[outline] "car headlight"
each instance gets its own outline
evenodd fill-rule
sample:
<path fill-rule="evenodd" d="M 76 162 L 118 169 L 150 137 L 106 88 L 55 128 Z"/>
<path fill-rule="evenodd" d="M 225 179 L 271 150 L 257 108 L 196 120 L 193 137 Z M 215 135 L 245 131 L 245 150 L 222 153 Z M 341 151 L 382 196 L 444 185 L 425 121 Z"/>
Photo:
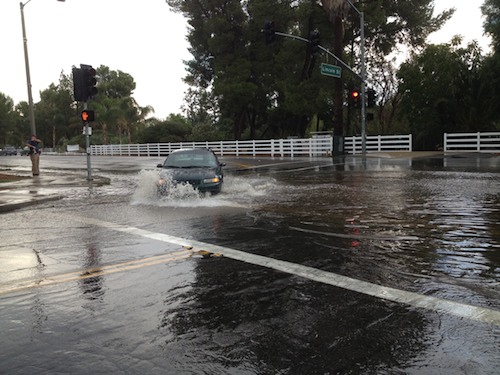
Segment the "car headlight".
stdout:
<path fill-rule="evenodd" d="M 162 178 L 161 178 L 157 181 L 157 185 L 160 186 L 162 186 L 166 184 L 166 180 Z"/>
<path fill-rule="evenodd" d="M 216 183 L 220 182 L 220 178 L 218 177 L 213 177 L 215 178 L 205 179 L 203 181 L 204 184 L 212 183 Z"/>

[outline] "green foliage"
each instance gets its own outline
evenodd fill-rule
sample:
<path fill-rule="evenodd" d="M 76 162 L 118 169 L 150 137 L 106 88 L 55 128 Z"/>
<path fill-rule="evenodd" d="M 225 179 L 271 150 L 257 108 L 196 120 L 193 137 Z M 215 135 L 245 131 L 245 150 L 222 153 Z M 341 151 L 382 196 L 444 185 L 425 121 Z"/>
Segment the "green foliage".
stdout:
<path fill-rule="evenodd" d="M 225 135 L 219 128 L 209 124 L 199 124 L 192 128 L 191 133 L 188 139 L 196 142 L 209 141 L 216 141 L 225 139 L 226 137 Z"/>
<path fill-rule="evenodd" d="M 94 99 L 89 102 L 89 108 L 94 109 L 97 115 L 96 120 L 92 125 L 95 130 L 100 136 L 103 144 L 114 143 L 132 143 L 132 137 L 136 134 L 145 126 L 144 122 L 146 118 L 153 110 L 151 106 L 140 107 L 132 96 L 136 86 L 134 79 L 130 74 L 119 71 L 112 71 L 106 66 L 101 65 L 96 69 L 98 82 L 98 93 Z"/>
<path fill-rule="evenodd" d="M 488 122 L 484 125 L 489 129 L 500 131 L 500 112 L 498 109 L 498 104 L 500 100 L 500 52 L 495 53 L 486 57 L 483 62 L 481 68 L 479 81 L 482 89 L 480 101 L 483 101 L 481 109 L 481 118 L 484 118 Z"/>
<path fill-rule="evenodd" d="M 483 25 L 485 32 L 491 36 L 493 43 L 493 47 L 496 53 L 500 53 L 500 0 L 485 0 L 481 8 L 483 15 L 485 16 L 485 20 Z"/>
<path fill-rule="evenodd" d="M 66 137 L 70 137 L 78 133 L 79 129 L 77 125 L 76 117 L 72 107 L 73 101 L 71 94 L 63 85 L 57 85 L 51 84 L 48 88 L 40 93 L 41 100 L 36 105 L 36 120 L 37 136 L 44 141 L 44 147 L 55 147 L 59 138 Z M 73 126 L 68 126 L 70 124 Z"/>
<path fill-rule="evenodd" d="M 262 29 L 266 20 L 274 20 L 276 31 L 308 39 L 311 30 L 319 29 L 320 35 L 320 44 L 332 51 L 336 37 L 332 14 L 327 13 L 319 1 L 303 0 L 251 0 L 242 2 L 221 0 L 167 0 L 168 4 L 187 18 L 191 27 L 188 35 L 193 59 L 186 63 L 189 73 L 185 81 L 193 86 L 187 97 L 189 118 L 195 123 L 203 123 L 209 118 L 214 125 L 231 124 L 233 138 L 284 135 L 304 136 L 311 119 L 330 111 L 336 102 L 342 120 L 344 88 L 331 78 L 322 76 L 319 72 L 320 62 L 328 62 L 324 55 L 311 55 L 308 43 L 295 39 L 278 36 L 272 45 L 266 45 Z M 453 12 L 449 10 L 433 18 L 433 2 L 429 0 L 412 0 L 403 2 L 395 0 L 378 0 L 369 2 L 355 2 L 365 13 L 367 55 L 377 57 L 369 60 L 369 66 L 384 61 L 377 56 L 385 56 L 401 46 L 417 47 L 422 46 L 428 34 L 438 29 Z M 351 10 L 340 29 L 345 30 L 343 44 L 349 46 L 349 56 L 346 60 L 359 72 L 359 15 Z M 356 83 L 358 79 L 344 69 L 347 86 Z M 210 104 L 205 110 L 202 104 Z"/>
<path fill-rule="evenodd" d="M 341 80 L 320 75 L 320 63 L 340 64 L 324 53 L 312 54 L 309 44 L 295 38 L 278 35 L 274 43 L 267 45 L 262 30 L 265 20 L 274 21 L 276 31 L 307 39 L 312 30 L 319 29 L 321 46 L 335 52 L 356 72 L 360 72 L 360 15 L 351 9 L 342 17 L 328 13 L 322 5 L 329 1 L 305 0 L 254 0 L 238 1 L 216 0 L 167 0 L 168 5 L 185 16 L 190 26 L 187 37 L 193 58 L 185 62 L 188 73 L 184 80 L 191 86 L 185 95 L 184 116 L 171 114 L 165 121 L 147 117 L 155 110 L 149 106 L 141 107 L 132 96 L 137 84 L 130 74 L 104 66 L 97 67 L 98 95 L 87 104 L 96 112 L 92 143 L 168 142 L 301 136 L 312 130 L 339 130 L 345 134 L 359 134 L 360 123 L 359 112 L 345 111 L 347 90 L 359 85 L 359 78 L 344 68 Z M 368 131 L 377 134 L 387 134 L 407 131 L 414 133 L 418 148 L 432 148 L 441 141 L 443 131 L 499 130 L 500 115 L 497 109 L 500 92 L 500 54 L 500 0 L 484 0 L 485 30 L 492 38 L 495 53 L 485 58 L 475 44 L 460 49 L 458 40 L 439 46 L 425 46 L 426 37 L 441 26 L 453 13 L 453 8 L 433 17 L 433 0 L 374 0 L 352 2 L 364 13 L 367 75 L 368 86 L 376 89 L 379 100 L 373 111 L 375 120 L 368 124 Z M 73 85 L 71 76 L 62 73 L 59 82 L 42 91 L 40 100 L 35 107 L 37 130 L 45 145 L 62 147 L 65 142 L 76 142 L 85 146 L 80 115 L 83 105 L 72 100 Z M 11 99 L 0 93 L 0 143 L 23 143 L 29 136 L 28 105 L 24 101 L 14 107 Z M 397 73 L 396 63 L 386 57 L 399 49 L 409 50 L 412 56 Z"/>
<path fill-rule="evenodd" d="M 416 143 L 415 147 L 421 149 L 432 149 L 442 142 L 443 133 L 450 132 L 486 131 L 495 129 L 492 108 L 494 107 L 487 82 L 482 79 L 483 74 L 482 65 L 483 59 L 477 44 L 471 43 L 465 48 L 459 47 L 460 39 L 455 39 L 451 44 L 429 45 L 422 53 L 413 55 L 408 62 L 404 63 L 399 71 L 398 76 L 400 80 L 399 90 L 402 96 L 402 105 L 405 115 L 409 122 Z"/>
<path fill-rule="evenodd" d="M 147 127 L 139 133 L 137 138 L 139 143 L 158 143 L 178 142 L 185 141 L 191 132 L 190 127 L 184 122 L 183 122 L 169 120 L 158 122 Z"/>
<path fill-rule="evenodd" d="M 403 45 L 409 48 L 420 47 L 426 43 L 426 39 L 429 34 L 440 29 L 444 22 L 450 18 L 454 12 L 454 9 L 447 10 L 433 17 L 434 7 L 434 2 L 427 0 L 408 0 L 404 1 L 384 0 L 375 0 L 367 2 L 359 3 L 355 4 L 365 13 L 367 48 L 373 52 L 386 56 L 395 50 L 399 46 Z M 350 26 L 346 36 L 346 46 L 352 39 L 352 35 L 359 35 L 359 20 L 358 15 L 354 12 L 350 12 L 349 22 Z"/>
<path fill-rule="evenodd" d="M 14 104 L 12 99 L 4 94 L 0 93 L 0 145 L 17 145 L 19 140 L 19 135 L 16 131 L 15 123 L 15 119 Z"/>

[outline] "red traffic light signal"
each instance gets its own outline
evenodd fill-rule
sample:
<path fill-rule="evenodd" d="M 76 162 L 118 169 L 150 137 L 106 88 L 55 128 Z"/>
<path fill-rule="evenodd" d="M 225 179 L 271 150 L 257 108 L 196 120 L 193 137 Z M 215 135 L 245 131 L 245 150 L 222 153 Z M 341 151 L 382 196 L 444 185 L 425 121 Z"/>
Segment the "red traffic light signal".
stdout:
<path fill-rule="evenodd" d="M 359 90 L 352 90 L 350 93 L 350 104 L 354 107 L 359 107 L 360 105 L 361 94 Z"/>
<path fill-rule="evenodd" d="M 93 122 L 95 119 L 95 114 L 93 110 L 83 110 L 81 113 L 81 118 L 83 122 Z"/>

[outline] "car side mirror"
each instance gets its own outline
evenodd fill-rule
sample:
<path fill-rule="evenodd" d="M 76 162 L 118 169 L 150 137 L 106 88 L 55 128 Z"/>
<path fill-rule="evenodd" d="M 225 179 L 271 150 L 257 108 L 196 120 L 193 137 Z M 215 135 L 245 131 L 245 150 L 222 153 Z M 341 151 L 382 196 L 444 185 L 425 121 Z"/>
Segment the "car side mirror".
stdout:
<path fill-rule="evenodd" d="M 163 168 L 163 164 L 159 163 L 161 164 L 157 164 L 157 168 Z"/>
<path fill-rule="evenodd" d="M 226 163 L 221 163 L 219 164 L 221 167 L 225 167 L 226 165 Z"/>

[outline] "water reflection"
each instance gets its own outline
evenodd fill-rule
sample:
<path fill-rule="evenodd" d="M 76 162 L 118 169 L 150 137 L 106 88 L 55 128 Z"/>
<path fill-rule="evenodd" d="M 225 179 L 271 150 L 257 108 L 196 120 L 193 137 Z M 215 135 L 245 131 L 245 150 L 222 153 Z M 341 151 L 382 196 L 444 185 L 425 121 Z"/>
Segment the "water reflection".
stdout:
<path fill-rule="evenodd" d="M 500 238 L 497 225 L 500 221 L 500 212 L 498 208 L 500 201 L 500 195 L 496 191 L 497 182 L 476 174 L 458 174 L 445 176 L 441 173 L 431 175 L 432 179 L 422 176 L 419 182 L 419 190 L 427 197 L 425 201 L 418 205 L 418 209 L 413 208 L 425 224 L 421 228 L 430 232 L 426 239 L 426 245 L 434 255 L 432 274 L 449 276 L 462 281 L 478 282 L 495 286 L 500 279 L 500 272 L 498 258 L 498 250 L 500 246 Z"/>
<path fill-rule="evenodd" d="M 190 353 L 190 363 L 207 364 L 212 373 L 244 373 L 254 367 L 254 373 L 285 373 L 289 374 L 322 373 L 370 373 L 381 367 L 404 365 L 413 354 L 422 350 L 425 345 L 423 337 L 426 323 L 422 316 L 395 304 L 377 301 L 372 298 L 354 295 L 348 292 L 229 260 L 212 260 L 199 261 L 196 270 L 196 280 L 191 289 L 176 297 L 176 308 L 167 309 L 162 324 L 162 328 L 175 334 L 166 347 L 167 352 L 170 345 L 201 347 L 205 349 Z M 187 373 L 186 363 L 177 363 L 179 373 Z M 199 368 L 191 373 L 205 373 Z M 168 299 L 167 307 L 173 302 Z"/>
<path fill-rule="evenodd" d="M 102 301 L 104 294 L 103 281 L 103 277 L 98 274 L 101 272 L 101 250 L 96 244 L 92 243 L 88 245 L 82 266 L 83 270 L 82 277 L 79 281 L 80 287 L 85 298 L 91 301 Z M 97 276 L 90 276 L 94 274 Z"/>
<path fill-rule="evenodd" d="M 31 339 L 34 340 L 34 334 L 42 334 L 45 330 L 45 324 L 48 319 L 45 302 L 42 297 L 42 291 L 37 287 L 34 293 L 33 293 L 31 302 L 30 311 L 33 319 L 32 322 Z M 37 262 L 34 270 L 35 276 L 34 274 L 35 279 L 40 281 L 44 279 L 45 275 L 44 274 L 45 265 L 42 261 L 39 251 L 35 249 L 33 249 L 35 256 Z"/>
<path fill-rule="evenodd" d="M 440 172 L 442 158 L 427 164 L 415 162 L 411 168 L 394 165 L 368 165 L 366 170 L 356 165 L 272 173 L 278 183 L 270 193 L 254 199 L 252 208 L 243 216 L 218 218 L 217 230 L 204 236 L 201 229 L 209 227 L 201 218 L 196 237 L 204 241 L 238 247 L 242 250 L 345 275 L 374 283 L 479 306 L 500 310 L 499 211 L 498 174 Z M 468 368 L 471 373 L 492 373 L 499 363 L 493 359 L 490 349 L 499 345 L 499 332 L 491 334 L 491 327 L 435 313 L 416 310 L 226 259 L 199 260 L 196 265 L 196 280 L 189 289 L 167 300 L 161 328 L 166 338 L 166 354 L 175 348 L 204 347 L 203 351 L 190 352 L 191 367 L 183 363 L 175 364 L 180 373 L 203 373 L 196 365 L 209 363 L 207 372 L 215 373 L 281 373 L 292 374 L 315 373 L 404 373 L 455 372 Z M 473 353 L 477 361 L 467 361 L 467 353 Z M 460 359 L 455 361 L 453 353 L 459 353 Z"/>

